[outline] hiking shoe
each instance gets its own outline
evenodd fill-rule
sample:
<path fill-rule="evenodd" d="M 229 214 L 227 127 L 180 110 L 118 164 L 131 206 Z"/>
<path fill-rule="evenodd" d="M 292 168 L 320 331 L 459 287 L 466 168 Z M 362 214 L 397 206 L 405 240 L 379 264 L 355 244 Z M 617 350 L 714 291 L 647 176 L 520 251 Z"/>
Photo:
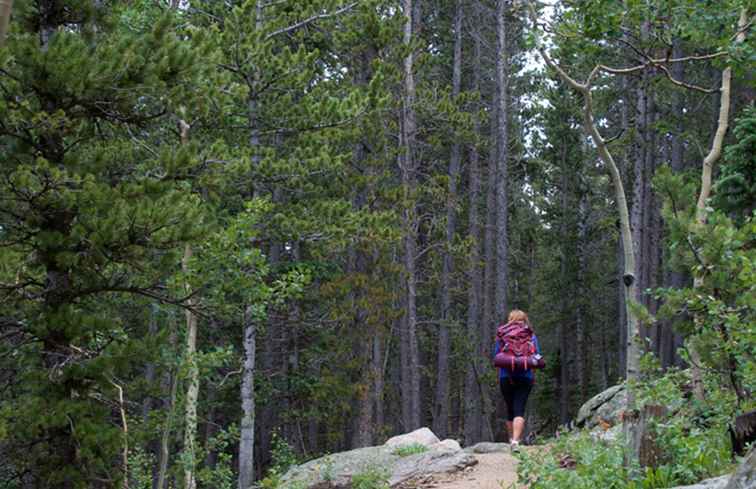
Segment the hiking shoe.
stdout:
<path fill-rule="evenodd" d="M 514 440 L 510 442 L 511 451 L 514 452 L 519 452 L 519 442 L 520 441 Z"/>

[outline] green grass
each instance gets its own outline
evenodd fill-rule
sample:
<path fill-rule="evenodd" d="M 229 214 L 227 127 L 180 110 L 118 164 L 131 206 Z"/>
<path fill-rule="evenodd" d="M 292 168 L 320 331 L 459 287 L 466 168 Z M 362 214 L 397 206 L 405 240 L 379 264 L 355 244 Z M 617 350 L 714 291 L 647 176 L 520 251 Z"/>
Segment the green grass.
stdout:
<path fill-rule="evenodd" d="M 426 452 L 428 449 L 426 446 L 418 443 L 413 443 L 413 444 L 397 447 L 393 452 L 393 454 L 403 457 L 407 456 Z"/>

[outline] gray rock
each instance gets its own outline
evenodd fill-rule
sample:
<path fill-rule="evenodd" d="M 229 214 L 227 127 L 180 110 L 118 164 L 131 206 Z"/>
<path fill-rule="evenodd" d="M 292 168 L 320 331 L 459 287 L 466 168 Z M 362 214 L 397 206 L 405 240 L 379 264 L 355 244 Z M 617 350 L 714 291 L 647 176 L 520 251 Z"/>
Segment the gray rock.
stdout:
<path fill-rule="evenodd" d="M 725 489 L 752 489 L 756 488 L 756 449 L 751 449 L 750 453 L 745 458 L 736 471 L 730 479 Z"/>
<path fill-rule="evenodd" d="M 704 480 L 696 484 L 684 486 L 679 486 L 670 489 L 723 489 L 728 482 L 730 475 L 726 475 L 718 477 Z"/>
<path fill-rule="evenodd" d="M 450 439 L 446 439 L 442 441 L 429 446 L 430 450 L 443 450 L 452 452 L 456 452 L 461 450 L 461 446 L 456 440 Z"/>
<path fill-rule="evenodd" d="M 428 447 L 441 441 L 438 438 L 429 428 L 424 427 L 409 433 L 393 437 L 386 441 L 385 446 L 392 448 L 397 448 L 402 446 L 415 445 L 422 445 Z"/>
<path fill-rule="evenodd" d="M 383 446 L 362 448 L 323 457 L 292 468 L 281 479 L 283 489 L 349 489 L 354 476 L 367 472 L 376 471 L 385 475 L 389 483 L 393 487 L 406 481 L 431 474 L 458 471 L 477 463 L 477 459 L 472 455 L 459 450 L 454 451 L 449 440 L 431 447 L 425 452 L 402 457 L 394 453 L 397 447 Z"/>
<path fill-rule="evenodd" d="M 619 422 L 619 414 L 623 410 L 627 400 L 627 394 L 624 384 L 619 384 L 611 387 L 600 393 L 595 396 L 582 405 L 578 413 L 575 424 L 579 427 L 584 427 L 591 428 L 597 425 L 601 419 L 611 424 L 615 424 Z"/>
<path fill-rule="evenodd" d="M 485 454 L 485 453 L 510 452 L 510 445 L 507 443 L 481 442 L 477 444 L 466 448 L 463 450 L 468 453 Z"/>

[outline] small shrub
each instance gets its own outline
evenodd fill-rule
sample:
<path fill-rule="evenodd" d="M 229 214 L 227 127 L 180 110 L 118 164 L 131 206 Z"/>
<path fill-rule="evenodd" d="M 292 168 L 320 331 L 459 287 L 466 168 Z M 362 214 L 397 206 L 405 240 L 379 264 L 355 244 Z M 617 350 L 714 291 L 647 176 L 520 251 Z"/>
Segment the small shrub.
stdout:
<path fill-rule="evenodd" d="M 371 467 L 365 471 L 352 477 L 352 489 L 389 489 L 389 485 L 388 481 L 389 475 L 385 470 L 375 467 Z"/>
<path fill-rule="evenodd" d="M 428 449 L 426 446 L 418 443 L 413 443 L 413 444 L 397 447 L 393 452 L 393 454 L 402 457 L 426 452 Z"/>
<path fill-rule="evenodd" d="M 299 458 L 291 446 L 276 432 L 273 432 L 271 439 L 271 454 L 272 462 L 269 470 L 280 475 L 284 474 L 291 467 L 300 463 Z"/>

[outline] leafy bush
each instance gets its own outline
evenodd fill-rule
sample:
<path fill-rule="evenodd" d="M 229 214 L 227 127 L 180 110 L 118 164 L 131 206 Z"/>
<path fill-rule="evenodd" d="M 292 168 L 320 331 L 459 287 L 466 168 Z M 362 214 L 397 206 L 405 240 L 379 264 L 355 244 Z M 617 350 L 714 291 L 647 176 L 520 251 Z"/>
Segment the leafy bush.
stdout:
<path fill-rule="evenodd" d="M 706 377 L 708 397 L 705 405 L 690 401 L 686 392 L 690 381 L 689 372 L 672 369 L 664 375 L 654 372 L 650 359 L 643 359 L 646 369 L 643 380 L 635 385 L 639 403 L 664 404 L 673 414 L 651 425 L 650 429 L 662 455 L 662 462 L 657 468 L 623 467 L 624 443 L 623 437 L 611 442 L 596 440 L 595 436 L 583 431 L 557 439 L 549 450 L 537 452 L 521 452 L 518 473 L 520 483 L 529 483 L 531 489 L 573 489 L 577 487 L 596 487 L 620 489 L 656 489 L 694 483 L 702 479 L 719 475 L 731 469 L 729 443 L 727 437 L 727 424 L 736 409 L 736 400 L 731 390 L 720 384 L 718 375 L 710 372 Z"/>
<path fill-rule="evenodd" d="M 363 472 L 352 477 L 352 489 L 389 489 L 388 479 L 389 475 L 385 470 L 377 467 L 372 467 Z"/>
<path fill-rule="evenodd" d="M 593 487 L 611 489 L 627 488 L 627 471 L 623 466 L 623 443 L 598 443 L 588 432 L 581 432 L 574 435 L 556 439 L 551 449 L 540 451 L 522 451 L 519 456 L 520 462 L 517 467 L 519 483 L 528 484 L 531 489 L 569 489 Z M 562 468 L 562 466 L 574 466 L 573 468 Z"/>
<path fill-rule="evenodd" d="M 402 457 L 425 452 L 429 449 L 426 446 L 419 443 L 414 443 L 408 445 L 397 447 L 393 452 L 393 454 Z"/>

